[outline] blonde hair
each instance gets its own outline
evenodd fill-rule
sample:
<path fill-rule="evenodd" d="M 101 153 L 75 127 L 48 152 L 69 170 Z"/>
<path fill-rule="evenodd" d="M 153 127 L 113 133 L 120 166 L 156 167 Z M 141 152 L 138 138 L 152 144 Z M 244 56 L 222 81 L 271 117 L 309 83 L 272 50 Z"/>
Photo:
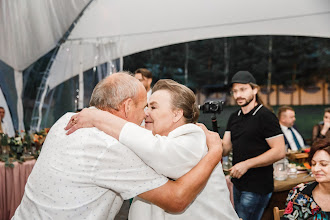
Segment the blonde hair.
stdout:
<path fill-rule="evenodd" d="M 172 106 L 175 108 L 184 110 L 183 111 L 183 115 L 186 123 L 196 123 L 198 119 L 200 113 L 196 102 L 196 98 L 195 95 L 192 90 L 185 86 L 176 82 L 176 81 L 168 79 L 160 79 L 154 86 L 152 90 L 152 92 L 156 92 L 158 90 L 164 90 L 168 91 L 171 95 L 172 102 Z"/>

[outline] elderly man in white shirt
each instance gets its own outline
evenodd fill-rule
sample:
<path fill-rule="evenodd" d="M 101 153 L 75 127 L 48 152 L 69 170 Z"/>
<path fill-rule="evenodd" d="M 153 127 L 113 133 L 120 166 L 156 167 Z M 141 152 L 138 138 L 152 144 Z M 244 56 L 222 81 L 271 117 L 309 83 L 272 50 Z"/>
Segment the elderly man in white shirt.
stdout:
<path fill-rule="evenodd" d="M 306 148 L 303 137 L 301 135 L 293 126 L 295 121 L 296 121 L 294 109 L 289 106 L 283 106 L 278 109 L 278 117 L 281 129 L 284 135 L 285 141 L 286 147 L 287 145 L 287 150 L 296 151 L 302 150 L 302 149 Z"/>
<path fill-rule="evenodd" d="M 176 181 L 170 181 L 166 178 L 158 174 L 144 163 L 141 159 L 128 148 L 120 143 L 114 138 L 95 128 L 81 129 L 71 136 L 66 135 L 64 128 L 67 123 L 77 123 L 69 120 L 75 113 L 67 113 L 55 123 L 48 134 L 39 158 L 27 182 L 22 202 L 15 212 L 14 219 L 114 219 L 122 204 L 123 200 L 138 196 L 172 212 L 180 212 L 185 209 L 205 185 L 214 168 L 221 158 L 221 145 L 220 138 L 211 133 L 214 141 L 210 146 L 209 152 L 199 164 L 190 172 Z M 146 104 L 146 91 L 137 80 L 125 73 L 117 73 L 110 76 L 98 84 L 92 93 L 91 104 L 100 109 L 106 110 L 138 125 L 145 117 L 144 108 Z"/>
<path fill-rule="evenodd" d="M 152 131 L 151 132 L 127 121 L 103 111 L 86 109 L 77 115 L 73 116 L 73 120 L 78 120 L 78 124 L 74 125 L 69 133 L 81 127 L 95 126 L 101 130 L 116 138 L 122 143 L 133 151 L 145 162 L 159 173 L 172 179 L 177 179 L 186 173 L 196 165 L 203 157 L 207 152 L 205 135 L 202 129 L 195 124 L 199 115 L 195 94 L 188 88 L 172 80 L 165 79 L 157 81 L 153 89 L 153 93 L 149 100 L 146 121 L 146 128 Z M 221 219 L 232 220 L 239 219 L 230 201 L 230 197 L 223 170 L 220 162 L 213 172 L 208 182 L 205 187 L 192 204 L 179 214 L 170 213 L 140 198 L 134 198 L 129 214 L 129 220 L 151 220 L 155 219 L 160 220 L 172 220 L 187 219 L 191 220 L 210 219 L 216 220 Z"/>

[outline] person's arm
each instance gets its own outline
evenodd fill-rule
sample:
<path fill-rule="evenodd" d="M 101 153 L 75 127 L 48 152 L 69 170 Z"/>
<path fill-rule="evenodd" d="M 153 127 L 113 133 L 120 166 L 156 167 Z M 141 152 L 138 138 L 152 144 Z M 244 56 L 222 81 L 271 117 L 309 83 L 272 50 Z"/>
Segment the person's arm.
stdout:
<path fill-rule="evenodd" d="M 192 202 L 199 193 L 205 186 L 212 172 L 215 167 L 219 162 L 222 156 L 222 145 L 221 140 L 218 134 L 214 132 L 209 131 L 207 135 L 207 142 L 209 149 L 209 151 L 205 157 L 190 171 L 186 174 L 175 181 L 169 181 L 162 186 L 139 195 L 143 199 L 147 200 L 151 202 L 165 210 L 171 212 L 181 212 L 185 210 L 188 205 Z"/>
<path fill-rule="evenodd" d="M 232 149 L 231 135 L 230 131 L 225 131 L 225 133 L 223 137 L 223 156 L 225 156 L 229 155 L 229 153 Z"/>
<path fill-rule="evenodd" d="M 313 142 L 318 138 L 320 133 L 320 129 L 318 124 L 317 124 L 313 126 L 312 135 L 312 140 Z"/>
<path fill-rule="evenodd" d="M 120 132 L 123 127 L 127 122 L 127 121 L 110 113 L 106 111 L 99 110 L 97 109 L 85 108 L 80 112 L 71 117 L 71 118 L 65 129 L 66 130 L 68 135 L 76 131 L 77 129 L 91 127 L 95 127 L 109 135 L 119 140 L 119 136 Z"/>
<path fill-rule="evenodd" d="M 256 157 L 248 159 L 239 163 L 235 164 L 230 170 L 230 174 L 232 177 L 239 178 L 245 174 L 249 169 L 254 168 L 261 167 L 273 164 L 275 162 L 285 157 L 286 153 L 285 150 L 285 146 L 284 139 L 283 135 L 278 135 L 278 136 L 270 138 L 266 140 L 270 148 L 269 150 L 262 154 Z"/>
<path fill-rule="evenodd" d="M 81 127 L 87 127 L 94 126 L 117 139 L 123 144 L 128 147 L 140 157 L 146 164 L 154 169 L 158 173 L 173 179 L 176 179 L 185 174 L 195 166 L 206 153 L 205 135 L 199 128 L 194 125 L 187 125 L 181 128 L 178 128 L 169 135 L 169 137 L 156 135 L 155 137 L 151 132 L 132 123 L 128 123 L 124 120 L 107 112 L 98 110 L 84 109 L 82 112 L 72 117 L 74 119 L 78 122 L 67 132 L 70 133 Z M 69 125 L 73 125 L 71 118 Z"/>
<path fill-rule="evenodd" d="M 330 123 L 328 122 L 324 122 L 324 124 L 320 132 L 320 136 L 325 137 L 330 127 Z"/>
<path fill-rule="evenodd" d="M 193 124 L 187 124 L 179 127 L 174 130 L 167 136 L 154 135 L 149 131 L 133 123 L 126 123 L 120 133 L 119 141 L 124 145 L 131 149 L 135 153 L 149 166 L 153 168 L 156 172 L 172 179 L 176 179 L 182 176 L 192 169 L 202 158 L 206 154 L 207 150 L 205 135 L 203 131 L 197 126 Z"/>

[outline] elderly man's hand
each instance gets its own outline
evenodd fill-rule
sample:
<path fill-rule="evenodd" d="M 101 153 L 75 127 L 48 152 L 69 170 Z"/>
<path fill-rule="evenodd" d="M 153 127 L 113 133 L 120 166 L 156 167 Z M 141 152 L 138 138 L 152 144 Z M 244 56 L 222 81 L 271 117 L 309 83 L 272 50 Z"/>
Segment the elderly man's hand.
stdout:
<path fill-rule="evenodd" d="M 93 123 L 94 117 L 96 112 L 101 110 L 95 109 L 86 108 L 79 112 L 79 113 L 72 116 L 64 130 L 68 130 L 66 134 L 68 135 L 72 133 L 81 128 L 94 127 Z"/>

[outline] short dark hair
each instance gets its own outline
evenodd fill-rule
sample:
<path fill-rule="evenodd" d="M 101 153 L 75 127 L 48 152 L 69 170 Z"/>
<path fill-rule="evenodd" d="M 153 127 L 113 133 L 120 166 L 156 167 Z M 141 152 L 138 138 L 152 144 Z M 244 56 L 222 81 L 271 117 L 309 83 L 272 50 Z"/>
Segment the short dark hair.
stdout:
<path fill-rule="evenodd" d="M 0 106 L 0 109 L 4 109 L 4 107 Z"/>
<path fill-rule="evenodd" d="M 136 70 L 134 74 L 138 74 L 138 73 L 142 75 L 144 77 L 148 78 L 152 78 L 152 74 L 151 71 L 147 70 L 149 69 L 144 68 L 140 68 Z"/>
<path fill-rule="evenodd" d="M 278 115 L 277 113 L 278 117 L 279 120 L 282 114 L 283 113 L 287 111 L 288 110 L 294 111 L 294 109 L 292 107 L 288 106 L 281 106 L 278 110 Z"/>
<path fill-rule="evenodd" d="M 311 164 L 312 159 L 315 153 L 320 150 L 324 150 L 325 151 L 330 155 L 330 140 L 329 138 L 325 138 L 323 139 L 317 139 L 313 144 L 310 151 L 308 159 L 308 162 Z"/>
<path fill-rule="evenodd" d="M 330 113 L 330 107 L 329 107 L 325 109 L 324 112 L 325 113 Z"/>

